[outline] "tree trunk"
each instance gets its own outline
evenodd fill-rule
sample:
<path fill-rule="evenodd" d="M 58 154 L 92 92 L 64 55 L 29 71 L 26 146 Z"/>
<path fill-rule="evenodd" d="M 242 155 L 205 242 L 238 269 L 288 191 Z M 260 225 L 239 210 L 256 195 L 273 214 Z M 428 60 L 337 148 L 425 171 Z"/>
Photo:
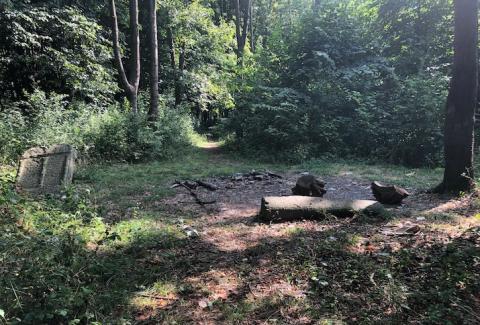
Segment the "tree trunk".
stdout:
<path fill-rule="evenodd" d="M 337 201 L 314 197 L 298 196 L 288 196 L 284 197 L 263 197 L 261 204 L 261 209 L 259 215 L 263 221 L 274 222 L 288 221 L 308 219 L 319 220 L 323 219 L 330 214 L 339 217 L 351 217 L 360 212 L 364 212 L 368 214 L 377 215 L 381 216 L 386 214 L 385 209 L 381 204 L 376 201 L 366 200 L 341 200 Z"/>
<path fill-rule="evenodd" d="M 246 0 L 246 8 L 241 8 L 240 4 L 240 0 L 234 0 L 236 18 L 235 19 L 236 32 L 237 48 L 237 57 L 239 65 L 243 64 L 243 58 L 249 27 L 251 0 Z"/>
<path fill-rule="evenodd" d="M 183 72 L 185 59 L 184 56 L 184 46 L 181 47 L 179 57 L 179 64 L 177 70 L 177 66 L 175 56 L 175 46 L 173 32 L 171 28 L 167 28 L 167 38 L 169 49 L 170 60 L 173 76 L 174 84 L 174 88 L 175 106 L 178 106 L 181 102 L 182 90 L 179 78 L 179 74 Z"/>
<path fill-rule="evenodd" d="M 250 40 L 250 48 L 253 54 L 255 51 L 254 35 L 253 24 L 253 8 L 252 1 L 254 0 L 250 0 L 249 5 L 249 22 Z"/>
<path fill-rule="evenodd" d="M 158 117 L 158 100 L 159 102 L 158 84 L 159 80 L 158 75 L 159 71 L 158 56 L 158 47 L 157 24 L 157 9 L 156 0 L 149 0 L 149 13 L 150 35 L 150 50 L 151 54 L 150 79 L 150 106 L 148 114 L 150 121 L 156 121 Z"/>
<path fill-rule="evenodd" d="M 238 61 L 240 64 L 241 58 L 243 55 L 243 48 L 241 36 L 241 25 L 240 4 L 240 0 L 234 0 L 235 8 L 235 14 L 236 18 L 235 19 L 236 34 L 237 46 L 237 55 Z"/>
<path fill-rule="evenodd" d="M 183 71 L 185 68 L 185 45 L 183 44 L 180 49 L 179 57 L 178 70 L 176 73 L 175 88 L 175 106 L 177 106 L 181 103 L 182 99 L 183 92 L 182 81 L 180 80 L 180 76 L 183 76 Z"/>
<path fill-rule="evenodd" d="M 441 192 L 452 192 L 471 191 L 474 186 L 473 155 L 474 143 L 474 128 L 475 112 L 477 101 L 478 68 L 477 55 L 478 31 L 478 5 L 477 0 L 455 0 L 455 30 L 453 76 L 451 81 L 449 94 L 447 99 L 445 133 L 445 169 L 443 182 L 437 189 Z"/>
<path fill-rule="evenodd" d="M 138 111 L 137 99 L 138 95 L 138 90 L 140 78 L 140 48 L 138 24 L 138 0 L 130 0 L 130 17 L 131 39 L 132 54 L 131 61 L 131 67 L 130 80 L 127 78 L 122 59 L 121 50 L 119 39 L 118 16 L 117 18 L 115 0 L 111 0 L 110 6 L 112 21 L 113 48 L 115 61 L 120 78 L 120 82 L 131 105 L 132 111 L 135 115 Z"/>
<path fill-rule="evenodd" d="M 173 33 L 173 32 L 170 26 L 167 30 L 167 40 L 169 48 L 169 52 L 171 67 L 175 74 L 176 67 L 175 52 L 175 47 Z"/>

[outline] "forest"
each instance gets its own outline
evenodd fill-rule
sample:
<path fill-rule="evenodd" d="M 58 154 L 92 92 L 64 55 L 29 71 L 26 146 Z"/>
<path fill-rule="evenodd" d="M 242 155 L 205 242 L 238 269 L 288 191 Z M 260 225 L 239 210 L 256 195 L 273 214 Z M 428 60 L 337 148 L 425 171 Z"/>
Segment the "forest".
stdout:
<path fill-rule="evenodd" d="M 479 109 L 478 0 L 0 0 L 0 324 L 474 324 L 480 322 L 480 197 L 477 186 Z"/>

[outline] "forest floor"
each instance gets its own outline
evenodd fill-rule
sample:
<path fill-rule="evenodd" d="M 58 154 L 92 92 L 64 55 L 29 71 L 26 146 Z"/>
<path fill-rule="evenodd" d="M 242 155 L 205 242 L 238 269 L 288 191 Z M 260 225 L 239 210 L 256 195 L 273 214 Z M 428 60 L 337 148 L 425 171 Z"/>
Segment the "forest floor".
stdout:
<path fill-rule="evenodd" d="M 422 193 L 440 181 L 441 171 L 373 165 L 357 162 L 334 162 L 316 161 L 294 166 L 258 163 L 234 158 L 214 143 L 205 143 L 178 161 L 132 165 L 92 166 L 82 169 L 76 181 L 78 187 L 90 188 L 91 202 L 101 209 L 102 227 L 92 228 L 86 239 L 87 265 L 79 270 L 94 279 L 85 285 L 95 293 L 88 298 L 89 317 L 102 322 L 148 324 L 315 324 L 352 323 L 480 323 L 480 201 L 475 194 L 458 198 Z M 401 207 L 389 208 L 391 215 L 387 220 L 375 220 L 360 216 L 350 219 L 327 218 L 323 221 L 304 221 L 267 224 L 256 219 L 262 196 L 287 195 L 301 172 L 310 172 L 326 181 L 327 198 L 372 199 L 370 184 L 373 179 L 405 186 L 412 194 Z M 173 182 L 200 179 L 217 186 L 217 192 L 201 188 L 196 191 L 200 200 L 214 202 L 200 206 L 184 187 L 171 188 Z M 252 170 L 276 172 L 283 178 L 267 177 L 257 180 L 239 175 Z M 83 316 L 68 311 L 71 318 Z"/>

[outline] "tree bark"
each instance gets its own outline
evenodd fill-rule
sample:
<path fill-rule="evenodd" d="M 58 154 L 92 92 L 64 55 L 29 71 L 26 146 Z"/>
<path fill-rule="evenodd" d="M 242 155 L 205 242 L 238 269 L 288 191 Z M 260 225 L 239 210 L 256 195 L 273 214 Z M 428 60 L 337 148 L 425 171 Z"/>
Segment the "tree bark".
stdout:
<path fill-rule="evenodd" d="M 441 192 L 452 192 L 471 191 L 474 187 L 473 157 L 475 112 L 477 101 L 478 67 L 477 57 L 478 29 L 478 5 L 477 0 L 455 0 L 454 4 L 455 10 L 455 30 L 453 74 L 447 99 L 444 147 L 445 153 L 445 169 L 443 183 L 436 189 Z"/>
<path fill-rule="evenodd" d="M 342 200 L 338 201 L 319 198 L 315 197 L 297 196 L 286 196 L 284 197 L 263 197 L 261 204 L 261 209 L 259 215 L 262 220 L 270 222 L 276 222 L 309 219 L 319 220 L 324 219 L 328 214 L 340 217 L 351 217 L 360 212 L 365 212 L 374 215 L 379 215 L 386 214 L 383 206 L 376 201 L 366 200 Z"/>
<path fill-rule="evenodd" d="M 250 0 L 249 7 L 249 22 L 250 40 L 250 47 L 253 54 L 255 51 L 254 33 L 253 24 L 253 8 L 252 1 L 254 0 Z"/>
<path fill-rule="evenodd" d="M 241 8 L 240 4 L 240 0 L 234 0 L 236 18 L 235 19 L 236 32 L 237 48 L 237 57 L 239 65 L 243 64 L 244 51 L 246 43 L 249 27 L 251 0 L 246 0 L 246 8 Z"/>
<path fill-rule="evenodd" d="M 175 106 L 181 105 L 183 92 L 182 81 L 180 80 L 180 76 L 183 76 L 183 72 L 185 68 L 185 46 L 183 43 L 180 49 L 178 67 L 178 71 L 176 72 L 175 89 Z"/>
<path fill-rule="evenodd" d="M 158 106 L 159 98 L 158 85 L 159 79 L 158 75 L 159 71 L 158 52 L 158 46 L 157 23 L 157 7 L 156 0 L 149 0 L 149 13 L 150 35 L 150 51 L 151 55 L 150 70 L 150 106 L 148 114 L 150 121 L 156 121 L 158 117 Z"/>
<path fill-rule="evenodd" d="M 175 46 L 173 32 L 171 28 L 167 28 L 167 38 L 169 49 L 170 61 L 173 74 L 174 86 L 175 107 L 181 103 L 182 99 L 182 89 L 179 77 L 182 73 L 184 68 L 185 61 L 184 46 L 180 48 L 178 68 L 177 67 L 175 55 Z"/>
<path fill-rule="evenodd" d="M 116 9 L 115 0 L 111 0 L 110 6 L 112 21 L 113 47 L 115 61 L 120 78 L 120 82 L 132 107 L 132 111 L 135 115 L 138 111 L 138 92 L 140 77 L 140 47 L 138 23 L 138 0 L 130 0 L 130 17 L 131 39 L 132 54 L 131 61 L 130 79 L 127 77 L 122 59 L 119 37 L 118 19 Z"/>

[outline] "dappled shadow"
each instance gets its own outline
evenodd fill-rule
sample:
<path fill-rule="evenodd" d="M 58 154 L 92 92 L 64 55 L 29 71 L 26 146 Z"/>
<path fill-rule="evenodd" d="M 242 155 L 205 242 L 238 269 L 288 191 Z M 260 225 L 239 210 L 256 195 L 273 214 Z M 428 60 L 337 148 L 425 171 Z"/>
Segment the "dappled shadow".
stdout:
<path fill-rule="evenodd" d="M 395 322 L 434 319 L 440 314 L 454 320 L 458 311 L 441 296 L 448 292 L 434 292 L 431 282 L 442 277 L 441 287 L 449 291 L 448 299 L 453 299 L 474 313 L 479 306 L 474 297 L 479 285 L 477 278 L 473 276 L 478 270 L 478 234 L 468 237 L 460 236 L 446 243 L 435 237 L 426 239 L 422 236 L 399 239 L 400 248 L 394 249 L 380 240 L 373 239 L 375 231 L 370 232 L 363 227 L 344 224 L 324 231 L 308 231 L 297 229 L 277 238 L 265 237 L 253 246 L 236 250 L 224 250 L 201 238 L 184 241 L 174 248 L 150 247 L 139 252 L 136 243 L 124 250 L 101 257 L 105 262 L 129 255 L 132 259 L 131 264 L 120 272 L 132 286 L 125 293 L 123 303 L 127 305 L 140 294 L 139 286 L 148 287 L 159 281 L 174 284 L 172 299 L 160 306 L 154 294 L 151 302 L 133 311 L 138 320 L 148 323 L 175 319 L 190 322 L 231 323 L 236 322 L 251 324 L 261 323 L 271 316 L 289 323 L 306 324 L 323 319 Z M 475 315 L 462 315 L 462 320 L 474 319 Z M 462 288 L 458 288 L 458 282 L 467 279 Z M 455 279 L 448 278 L 453 272 L 457 274 Z"/>
<path fill-rule="evenodd" d="M 260 324 L 272 319 L 289 324 L 311 324 L 322 320 L 373 323 L 435 322 L 442 319 L 470 322 L 478 317 L 480 289 L 478 279 L 480 252 L 479 231 L 473 228 L 467 233 L 447 233 L 425 226 L 420 232 L 406 236 L 384 236 L 381 231 L 385 223 L 374 226 L 349 220 L 328 220 L 321 222 L 308 221 L 269 225 L 252 223 L 224 225 L 220 223 L 215 230 L 211 224 L 200 230 L 200 237 L 188 237 L 177 232 L 150 232 L 116 246 L 114 235 L 97 243 L 61 245 L 57 262 L 69 273 L 63 285 L 73 290 L 63 298 L 79 299 L 75 309 L 66 319 L 79 318 L 86 322 L 89 309 L 95 311 L 94 319 L 107 323 L 116 323 L 121 317 L 133 318 L 139 323 L 150 324 L 175 322 L 179 323 L 244 324 Z M 36 297 L 40 309 L 45 301 L 41 290 Z M 46 323 L 58 323 L 66 320 L 58 315 Z M 47 251 L 48 246 L 37 246 Z M 59 289 L 51 288 L 53 294 Z"/>
<path fill-rule="evenodd" d="M 282 182 L 234 184 L 233 189 L 224 189 L 219 193 L 217 206 L 205 208 L 173 201 L 168 211 L 161 200 L 153 200 L 146 207 L 125 211 L 116 219 L 110 219 L 109 226 L 121 226 L 123 221 L 158 222 L 175 230 L 170 232 L 140 230 L 137 235 L 117 246 L 114 233 L 94 243 L 70 244 L 61 242 L 57 263 L 69 272 L 63 285 L 72 292 L 65 297 L 78 300 L 75 311 L 63 318 L 59 314 L 50 320 L 52 324 L 75 318 L 86 322 L 97 320 L 107 323 L 116 323 L 120 318 L 133 319 L 138 323 L 153 324 L 159 323 L 258 324 L 274 321 L 291 324 L 311 324 L 326 320 L 337 320 L 349 323 L 406 323 L 439 322 L 443 319 L 471 323 L 478 319 L 480 289 L 477 278 L 479 263 L 478 235 L 464 236 L 463 231 L 473 225 L 432 218 L 416 219 L 421 216 L 443 213 L 454 211 L 468 215 L 476 213 L 475 199 L 456 199 L 418 194 L 406 200 L 403 206 L 392 208 L 395 218 L 390 221 L 351 219 L 329 219 L 321 221 L 303 221 L 274 224 L 259 223 L 255 218 L 262 195 L 279 195 L 290 188 L 296 175 L 289 175 Z M 368 184 L 352 180 L 348 182 L 358 199 L 369 193 Z M 389 228 L 406 225 L 412 232 L 384 232 Z M 35 292 L 34 297 L 41 307 L 47 300 L 44 292 Z M 200 234 L 187 237 L 184 226 L 194 229 Z M 178 190 L 176 197 L 189 198 L 189 194 Z M 153 208 L 148 214 L 136 214 L 144 208 Z M 49 288 L 52 295 L 63 288 Z M 86 318 L 92 309 L 96 312 L 90 320 Z M 39 251 L 47 248 L 38 244 Z"/>

